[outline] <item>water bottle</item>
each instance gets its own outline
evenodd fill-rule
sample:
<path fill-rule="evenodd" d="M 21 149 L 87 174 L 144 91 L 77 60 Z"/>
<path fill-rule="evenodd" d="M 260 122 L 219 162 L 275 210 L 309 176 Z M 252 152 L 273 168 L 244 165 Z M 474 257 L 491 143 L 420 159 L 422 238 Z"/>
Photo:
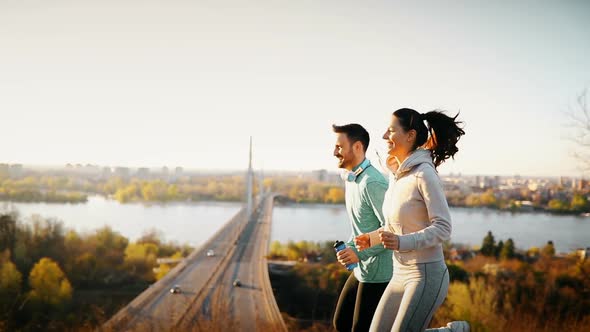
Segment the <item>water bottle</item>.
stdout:
<path fill-rule="evenodd" d="M 336 241 L 334 244 L 334 248 L 336 252 L 338 252 L 347 248 L 347 247 L 343 241 Z M 346 267 L 348 271 L 350 271 L 354 269 L 354 268 L 358 266 L 358 263 L 353 263 L 351 264 L 347 264 Z"/>

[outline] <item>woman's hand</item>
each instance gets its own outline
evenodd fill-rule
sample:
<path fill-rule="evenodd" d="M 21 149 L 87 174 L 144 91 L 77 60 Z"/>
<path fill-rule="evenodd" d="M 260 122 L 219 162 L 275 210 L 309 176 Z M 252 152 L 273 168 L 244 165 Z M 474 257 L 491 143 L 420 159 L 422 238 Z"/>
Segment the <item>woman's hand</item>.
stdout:
<path fill-rule="evenodd" d="M 370 238 L 369 234 L 362 234 L 354 238 L 354 242 L 357 250 L 360 251 L 364 250 L 370 247 Z"/>
<path fill-rule="evenodd" d="M 399 250 L 399 237 L 393 233 L 387 231 L 381 230 L 379 232 L 379 237 L 385 248 L 393 250 Z"/>

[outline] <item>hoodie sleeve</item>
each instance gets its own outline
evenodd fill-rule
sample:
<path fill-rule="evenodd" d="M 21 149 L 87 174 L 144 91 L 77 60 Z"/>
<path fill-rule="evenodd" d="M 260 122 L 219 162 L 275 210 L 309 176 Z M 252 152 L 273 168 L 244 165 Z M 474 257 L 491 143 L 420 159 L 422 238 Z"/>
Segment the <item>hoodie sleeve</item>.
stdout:
<path fill-rule="evenodd" d="M 377 230 L 385 224 L 382 209 L 384 197 L 388 187 L 386 183 L 374 182 L 368 183 L 366 188 L 362 194 L 362 198 L 365 204 L 369 205 L 375 217 L 379 224 L 374 226 L 378 229 Z M 379 241 L 369 248 L 359 252 L 354 245 L 354 242 L 351 243 L 353 248 L 360 260 L 365 260 L 369 258 L 380 254 L 386 250 Z M 377 237 L 378 239 L 378 232 Z"/>
<path fill-rule="evenodd" d="M 424 248 L 432 247 L 450 239 L 452 228 L 449 207 L 443 189 L 441 181 L 433 167 L 425 167 L 422 172 L 417 173 L 417 187 L 424 201 L 431 225 L 419 231 L 399 236 L 399 251 L 418 250 Z"/>

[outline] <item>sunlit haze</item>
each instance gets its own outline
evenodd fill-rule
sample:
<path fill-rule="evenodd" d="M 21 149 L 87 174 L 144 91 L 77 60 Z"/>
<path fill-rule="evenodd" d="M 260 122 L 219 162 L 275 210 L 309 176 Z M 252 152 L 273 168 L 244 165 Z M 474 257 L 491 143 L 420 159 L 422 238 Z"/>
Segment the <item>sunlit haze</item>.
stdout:
<path fill-rule="evenodd" d="M 374 159 L 374 147 L 386 151 L 381 137 L 395 108 L 410 107 L 422 112 L 438 108 L 461 114 L 466 133 L 460 142 L 456 161 L 441 166 L 441 173 L 520 175 L 582 176 L 571 153 L 575 147 L 568 140 L 565 113 L 590 82 L 590 46 L 588 42 L 590 1 L 520 1 L 423 1 L 404 3 L 393 1 L 62 1 L 4 1 L 0 2 L 0 162 L 33 165 L 61 165 L 73 163 L 139 167 L 183 166 L 188 169 L 238 169 L 247 167 L 249 135 L 254 141 L 254 167 L 270 170 L 335 170 L 338 162 L 332 155 L 335 138 L 330 125 L 357 122 L 367 127 L 372 139 L 369 156 Z"/>

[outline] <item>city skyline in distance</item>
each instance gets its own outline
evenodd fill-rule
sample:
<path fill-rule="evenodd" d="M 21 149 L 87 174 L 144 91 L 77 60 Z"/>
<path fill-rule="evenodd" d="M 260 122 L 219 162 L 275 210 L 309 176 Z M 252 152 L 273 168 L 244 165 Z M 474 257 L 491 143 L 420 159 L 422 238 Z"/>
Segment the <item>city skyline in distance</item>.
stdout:
<path fill-rule="evenodd" d="M 145 166 L 129 165 L 104 165 L 85 163 L 70 163 L 59 165 L 41 165 L 0 162 L 0 166 L 15 166 L 20 168 L 19 173 L 29 171 L 45 173 L 69 171 L 83 173 L 102 172 L 106 167 L 114 175 L 118 169 L 123 169 L 128 173 L 127 177 L 131 178 L 136 177 L 140 178 L 146 175 L 145 171 L 149 172 L 149 176 L 156 178 L 160 175 L 165 174 L 173 175 L 175 173 L 185 176 L 204 175 L 239 175 L 247 171 L 247 166 L 241 169 L 189 168 L 178 165 Z M 512 174 L 490 174 L 480 173 L 472 174 L 457 172 L 440 172 L 441 176 L 446 178 L 461 177 L 465 177 L 474 179 L 479 177 L 484 178 L 517 179 L 539 179 L 557 181 L 561 179 L 568 180 L 590 178 L 585 175 L 573 175 L 569 176 L 565 175 L 542 175 Z M 338 168 L 328 169 L 324 168 L 291 170 L 287 169 L 264 169 L 256 168 L 253 161 L 253 169 L 255 174 L 262 174 L 268 176 L 279 176 L 283 175 L 290 176 L 307 175 L 320 172 L 324 172 L 332 177 L 339 174 L 342 170 Z M 381 166 L 372 162 L 372 163 L 381 173 L 387 173 Z"/>

